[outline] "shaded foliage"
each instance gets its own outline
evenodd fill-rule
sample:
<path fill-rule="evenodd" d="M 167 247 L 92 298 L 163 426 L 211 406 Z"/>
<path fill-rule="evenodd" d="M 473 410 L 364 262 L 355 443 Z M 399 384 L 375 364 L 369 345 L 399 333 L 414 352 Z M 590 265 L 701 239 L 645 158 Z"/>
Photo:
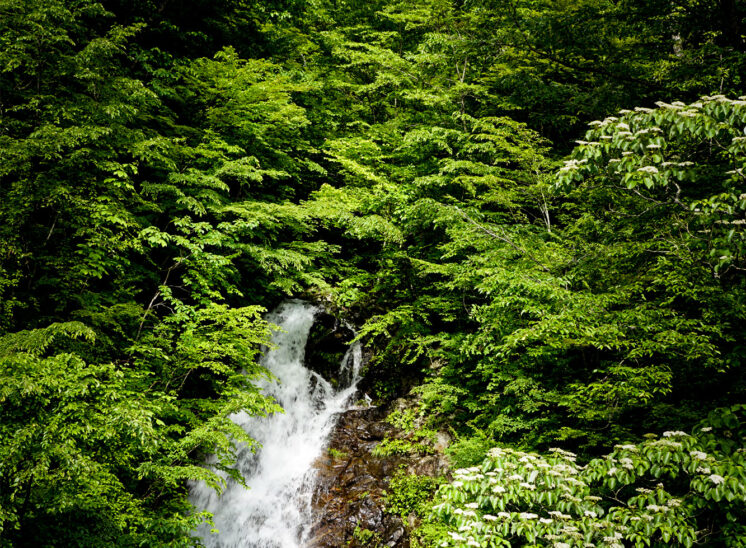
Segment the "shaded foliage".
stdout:
<path fill-rule="evenodd" d="M 200 465 L 208 453 L 218 454 L 218 468 L 230 472 L 234 441 L 252 442 L 227 419 L 233 410 L 267 414 L 277 409 L 251 383 L 265 373 L 255 362 L 270 329 L 259 316 L 285 294 L 311 293 L 360 323 L 359 335 L 375 352 L 366 383 L 381 400 L 415 387 L 432 425 L 457 431 L 462 458 L 476 463 L 495 440 L 540 450 L 559 441 L 591 456 L 652 429 L 688 429 L 714 408 L 737 403 L 743 388 L 744 138 L 744 50 L 743 3 L 653 0 L 510 0 L 301 1 L 271 2 L 0 0 L 0 402 L 0 530 L 3 544 L 198 544 L 189 533 L 204 516 L 190 513 L 185 480 L 204 479 L 220 490 L 220 477 Z"/>

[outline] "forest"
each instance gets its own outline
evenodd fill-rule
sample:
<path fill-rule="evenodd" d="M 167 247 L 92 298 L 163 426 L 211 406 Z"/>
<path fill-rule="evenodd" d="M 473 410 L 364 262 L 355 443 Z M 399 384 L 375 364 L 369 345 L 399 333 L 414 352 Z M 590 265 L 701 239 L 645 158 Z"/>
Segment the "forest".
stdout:
<path fill-rule="evenodd" d="M 194 529 L 210 517 L 189 503 L 187 481 L 200 479 L 219 491 L 235 471 L 236 445 L 253 441 L 229 416 L 240 410 L 262 417 L 282 410 L 256 383 L 270 374 L 257 361 L 274 328 L 263 315 L 288 297 L 309 298 L 358 326 L 358 338 L 372 354 L 365 372 L 371 398 L 380 405 L 411 391 L 428 430 L 450 431 L 453 472 L 425 497 L 401 492 L 401 505 L 418 515 L 411 546 L 610 546 L 746 546 L 746 1 L 733 0 L 0 0 L 0 547 L 201 546 Z"/>

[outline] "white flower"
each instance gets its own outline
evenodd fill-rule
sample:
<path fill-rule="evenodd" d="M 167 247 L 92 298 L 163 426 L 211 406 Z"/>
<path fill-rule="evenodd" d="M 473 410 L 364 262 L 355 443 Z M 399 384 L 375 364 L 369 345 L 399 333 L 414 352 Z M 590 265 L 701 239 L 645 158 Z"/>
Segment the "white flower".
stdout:
<path fill-rule="evenodd" d="M 658 101 L 655 103 L 658 107 L 662 108 L 671 109 L 679 109 L 685 106 L 683 103 L 678 102 L 672 103 L 674 104 L 669 104 L 662 101 Z"/>
<path fill-rule="evenodd" d="M 697 460 L 706 460 L 707 458 L 707 454 L 701 451 L 691 451 L 690 454 L 691 457 Z"/>
<path fill-rule="evenodd" d="M 454 541 L 465 541 L 466 539 L 467 538 L 463 537 L 457 533 L 453 532 L 450 532 L 448 533 Z"/>
<path fill-rule="evenodd" d="M 663 437 L 684 437 L 689 435 L 685 432 L 681 431 L 667 431 L 663 433 Z"/>
<path fill-rule="evenodd" d="M 554 468 L 559 471 L 569 475 L 577 475 L 579 471 L 575 468 L 566 464 L 557 464 Z M 576 457 L 572 457 L 573 460 Z M 572 458 L 570 457 L 564 457 L 567 458 Z"/>
<path fill-rule="evenodd" d="M 539 521 L 540 523 L 545 524 L 552 524 L 553 522 L 553 520 L 546 518 L 540 518 Z"/>
<path fill-rule="evenodd" d="M 632 451 L 636 451 L 637 447 L 635 445 L 631 444 L 622 444 L 620 445 L 616 445 L 615 448 L 618 449 Z"/>
<path fill-rule="evenodd" d="M 681 442 L 676 442 L 665 439 L 666 440 L 660 440 L 656 441 L 653 445 L 655 445 L 672 448 L 675 449 L 681 449 L 683 446 Z"/>
<path fill-rule="evenodd" d="M 652 109 L 644 107 L 635 107 L 634 111 L 635 110 L 637 112 L 642 112 L 647 113 L 652 112 Z"/>
<path fill-rule="evenodd" d="M 698 468 L 697 466 L 696 472 L 701 474 L 705 474 L 709 475 L 711 473 L 711 469 L 708 467 L 703 467 L 699 466 Z"/>
<path fill-rule="evenodd" d="M 472 539 L 471 539 L 467 542 L 467 546 L 477 547 L 478 548 L 480 546 L 478 542 L 476 540 Z"/>
<path fill-rule="evenodd" d="M 529 490 L 535 490 L 536 488 L 537 487 L 533 484 L 527 482 L 524 482 L 520 483 L 521 488 L 522 487 Z"/>
<path fill-rule="evenodd" d="M 721 484 L 725 481 L 723 477 L 719 475 L 715 474 L 711 474 L 708 478 L 713 483 L 716 485 Z"/>
<path fill-rule="evenodd" d="M 584 513 L 584 516 L 587 517 L 595 518 L 597 517 L 597 513 L 593 511 L 589 511 L 587 509 Z"/>
<path fill-rule="evenodd" d="M 523 480 L 523 476 L 522 476 L 519 474 L 513 474 L 507 478 L 508 480 L 515 481 L 519 481 Z"/>
<path fill-rule="evenodd" d="M 657 144 L 650 144 L 646 146 L 646 148 L 651 149 L 660 149 L 661 147 L 661 145 Z"/>
<path fill-rule="evenodd" d="M 553 544 L 553 547 L 556 548 L 571 548 L 571 545 L 567 543 L 561 542 L 557 542 Z"/>
<path fill-rule="evenodd" d="M 645 166 L 637 169 L 638 172 L 654 174 L 658 173 L 658 169 L 654 166 Z"/>
<path fill-rule="evenodd" d="M 564 450 L 560 448 L 555 447 L 549 449 L 550 452 L 555 453 L 559 456 L 574 461 L 577 455 L 569 451 Z"/>
<path fill-rule="evenodd" d="M 499 519 L 495 516 L 490 514 L 485 514 L 481 517 L 485 520 L 488 521 L 495 521 Z"/>
<path fill-rule="evenodd" d="M 700 429 L 702 433 L 703 432 L 708 432 L 712 431 L 712 427 L 704 427 Z"/>
<path fill-rule="evenodd" d="M 523 519 L 528 520 L 537 519 L 539 516 L 536 514 L 528 512 L 524 512 L 519 514 L 519 519 Z"/>
<path fill-rule="evenodd" d="M 473 503 L 469 503 L 465 504 L 465 507 L 468 508 L 472 509 L 476 509 L 479 507 L 478 503 L 472 502 Z"/>
<path fill-rule="evenodd" d="M 465 484 L 461 481 L 456 480 L 458 481 L 454 481 L 450 484 L 454 487 L 458 488 L 463 486 Z"/>
<path fill-rule="evenodd" d="M 620 122 L 617 126 L 618 129 L 627 130 L 631 129 L 630 128 L 630 127 L 627 123 L 623 122 Z"/>
<path fill-rule="evenodd" d="M 612 476 L 617 472 L 617 468 L 616 467 L 612 467 L 608 470 L 607 474 L 608 476 Z"/>
<path fill-rule="evenodd" d="M 510 518 L 511 516 L 511 514 L 507 512 L 499 512 L 497 515 L 502 518 Z"/>
<path fill-rule="evenodd" d="M 505 488 L 499 485 L 492 487 L 492 491 L 495 493 L 505 493 Z"/>

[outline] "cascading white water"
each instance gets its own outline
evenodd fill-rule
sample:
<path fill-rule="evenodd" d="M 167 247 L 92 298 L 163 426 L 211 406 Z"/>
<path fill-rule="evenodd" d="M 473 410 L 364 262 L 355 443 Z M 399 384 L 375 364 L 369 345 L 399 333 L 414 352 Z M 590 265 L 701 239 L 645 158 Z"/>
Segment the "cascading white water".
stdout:
<path fill-rule="evenodd" d="M 301 301 L 288 301 L 267 316 L 267 320 L 281 327 L 283 331 L 274 333 L 272 341 L 276 348 L 263 355 L 262 364 L 277 378 L 279 382 L 264 382 L 262 388 L 276 399 L 286 412 L 266 418 L 253 417 L 243 412 L 230 417 L 262 445 L 255 454 L 243 446 L 239 452 L 237 466 L 246 479 L 249 490 L 231 481 L 220 497 L 202 482 L 191 484 L 190 499 L 197 509 L 212 512 L 218 533 L 213 534 L 205 524 L 197 531 L 207 548 L 298 548 L 302 546 L 309 521 L 314 476 L 312 464 L 321 455 L 326 441 L 335 423 L 335 415 L 346 409 L 356 389 L 362 358 L 360 344 L 352 343 L 340 365 L 340 379 L 349 379 L 349 385 L 337 392 L 324 378 L 303 366 L 306 343 L 318 308 Z"/>

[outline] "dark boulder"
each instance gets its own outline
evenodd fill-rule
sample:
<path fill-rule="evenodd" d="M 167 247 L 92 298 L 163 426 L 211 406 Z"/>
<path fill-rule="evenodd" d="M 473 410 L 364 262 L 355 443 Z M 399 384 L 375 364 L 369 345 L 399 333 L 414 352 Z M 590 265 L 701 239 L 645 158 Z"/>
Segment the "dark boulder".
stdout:
<path fill-rule="evenodd" d="M 309 334 L 306 346 L 304 366 L 317 373 L 334 386 L 347 385 L 351 379 L 339 379 L 340 365 L 355 335 L 351 328 L 337 318 L 325 311 L 320 311 L 317 316 Z"/>

